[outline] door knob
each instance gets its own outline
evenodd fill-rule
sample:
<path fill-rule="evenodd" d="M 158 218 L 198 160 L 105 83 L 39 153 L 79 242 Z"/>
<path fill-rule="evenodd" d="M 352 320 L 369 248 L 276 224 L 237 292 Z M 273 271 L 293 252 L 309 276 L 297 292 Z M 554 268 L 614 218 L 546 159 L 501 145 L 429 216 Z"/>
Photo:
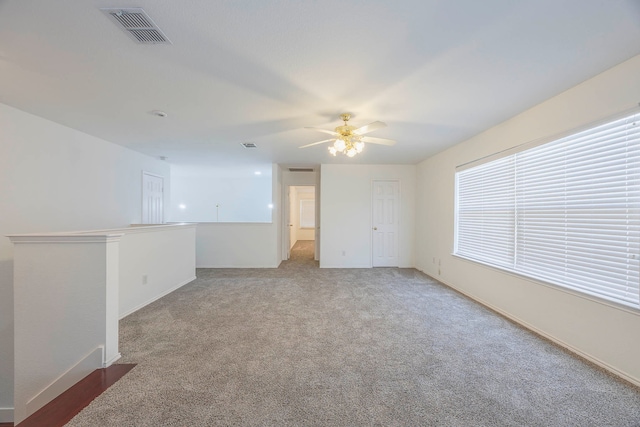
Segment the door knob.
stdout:
<path fill-rule="evenodd" d="M 377 227 L 373 227 L 373 230 L 377 230 Z"/>

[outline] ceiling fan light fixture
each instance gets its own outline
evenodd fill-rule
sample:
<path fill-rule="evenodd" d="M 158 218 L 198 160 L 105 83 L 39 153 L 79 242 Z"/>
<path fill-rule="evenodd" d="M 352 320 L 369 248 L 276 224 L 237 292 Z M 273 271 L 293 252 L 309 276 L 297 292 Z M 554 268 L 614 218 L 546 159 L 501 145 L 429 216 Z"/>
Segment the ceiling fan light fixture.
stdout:
<path fill-rule="evenodd" d="M 365 136 L 368 133 L 387 126 L 385 123 L 378 121 L 357 128 L 348 124 L 351 117 L 350 113 L 345 113 L 340 116 L 344 123 L 344 125 L 336 127 L 333 131 L 319 128 L 307 127 L 307 129 L 315 130 L 332 135 L 332 138 L 302 146 L 298 148 L 305 148 L 332 141 L 332 145 L 327 148 L 330 154 L 334 156 L 339 152 L 343 153 L 349 157 L 353 157 L 357 154 L 362 152 L 365 146 L 365 142 L 369 143 L 392 146 L 396 141 L 388 139 Z"/>

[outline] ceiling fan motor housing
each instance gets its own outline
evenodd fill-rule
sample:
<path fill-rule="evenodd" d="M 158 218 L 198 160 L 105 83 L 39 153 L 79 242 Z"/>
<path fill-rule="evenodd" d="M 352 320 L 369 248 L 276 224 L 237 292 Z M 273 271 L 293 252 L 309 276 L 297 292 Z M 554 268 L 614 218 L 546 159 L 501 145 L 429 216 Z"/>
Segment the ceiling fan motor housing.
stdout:
<path fill-rule="evenodd" d="M 343 136 L 350 136 L 356 128 L 355 126 L 345 125 L 341 126 L 335 127 L 335 131 Z"/>

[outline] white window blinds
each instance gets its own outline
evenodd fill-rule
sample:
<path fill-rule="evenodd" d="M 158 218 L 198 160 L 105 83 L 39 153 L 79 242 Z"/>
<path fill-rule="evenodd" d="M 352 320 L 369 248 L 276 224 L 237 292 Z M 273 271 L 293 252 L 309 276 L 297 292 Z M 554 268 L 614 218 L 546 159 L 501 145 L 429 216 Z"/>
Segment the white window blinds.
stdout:
<path fill-rule="evenodd" d="M 640 260 L 640 122 L 640 113 L 620 119 L 456 173 L 456 254 L 578 291 L 639 308 Z"/>
<path fill-rule="evenodd" d="M 458 191 L 457 218 L 457 254 L 489 263 L 493 265 L 509 268 L 513 267 L 514 252 L 515 216 L 515 191 L 514 160 L 511 156 L 500 159 L 456 174 Z"/>

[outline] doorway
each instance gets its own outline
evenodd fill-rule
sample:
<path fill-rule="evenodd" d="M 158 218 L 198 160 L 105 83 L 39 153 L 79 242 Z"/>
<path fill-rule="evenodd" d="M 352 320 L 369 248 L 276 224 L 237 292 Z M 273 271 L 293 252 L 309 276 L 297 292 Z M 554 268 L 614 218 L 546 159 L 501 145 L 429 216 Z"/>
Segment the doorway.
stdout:
<path fill-rule="evenodd" d="M 288 241 L 287 259 L 291 258 L 295 246 L 298 252 L 302 246 L 306 255 L 310 251 L 315 258 L 316 221 L 316 201 L 315 186 L 289 186 L 287 192 L 289 208 L 284 210 L 287 214 L 287 219 Z"/>

